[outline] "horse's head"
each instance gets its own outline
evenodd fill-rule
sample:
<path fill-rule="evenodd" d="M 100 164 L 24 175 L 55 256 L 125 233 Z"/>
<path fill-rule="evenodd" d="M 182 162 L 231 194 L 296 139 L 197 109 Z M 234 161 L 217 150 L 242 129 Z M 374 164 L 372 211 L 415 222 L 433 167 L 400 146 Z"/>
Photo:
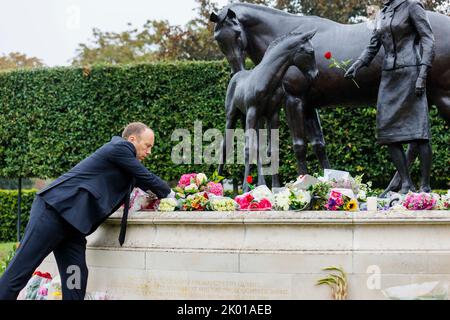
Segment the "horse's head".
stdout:
<path fill-rule="evenodd" d="M 220 11 L 219 14 L 211 13 L 210 21 L 215 22 L 214 37 L 218 44 L 220 49 L 226 57 L 231 67 L 233 75 L 234 74 L 244 69 L 245 54 L 245 50 L 247 46 L 247 40 L 245 32 L 234 11 L 225 7 L 225 8 Z"/>
<path fill-rule="evenodd" d="M 307 77 L 309 81 L 313 81 L 318 78 L 319 73 L 318 68 L 316 63 L 315 54 L 314 48 L 310 40 L 315 36 L 316 31 L 311 31 L 301 35 L 295 50 L 292 57 L 292 61 L 295 66 Z"/>

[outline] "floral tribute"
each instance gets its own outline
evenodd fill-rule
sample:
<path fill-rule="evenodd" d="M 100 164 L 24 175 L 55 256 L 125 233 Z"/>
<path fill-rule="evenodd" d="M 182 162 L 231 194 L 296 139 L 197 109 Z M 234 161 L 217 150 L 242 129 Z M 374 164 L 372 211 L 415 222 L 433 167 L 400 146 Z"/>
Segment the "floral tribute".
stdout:
<path fill-rule="evenodd" d="M 434 195 L 426 193 L 408 193 L 405 197 L 403 204 L 404 208 L 405 208 L 409 210 L 431 210 L 435 207 L 437 203 L 437 199 Z"/>

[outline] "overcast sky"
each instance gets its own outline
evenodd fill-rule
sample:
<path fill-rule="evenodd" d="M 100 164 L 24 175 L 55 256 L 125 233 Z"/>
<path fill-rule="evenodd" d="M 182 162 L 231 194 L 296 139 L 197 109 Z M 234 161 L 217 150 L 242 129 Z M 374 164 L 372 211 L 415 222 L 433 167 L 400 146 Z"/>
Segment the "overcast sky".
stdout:
<path fill-rule="evenodd" d="M 134 27 L 140 27 L 149 19 L 167 19 L 172 24 L 182 25 L 195 16 L 196 0 L 2 0 L 2 8 L 0 12 L 0 54 L 5 54 L 16 51 L 40 58 L 47 66 L 67 65 L 75 55 L 75 50 L 79 43 L 86 43 L 91 38 L 92 28 L 96 27 L 103 31 L 122 31 L 128 29 L 127 23 L 131 22 Z M 216 0 L 220 7 L 226 4 L 228 0 Z"/>

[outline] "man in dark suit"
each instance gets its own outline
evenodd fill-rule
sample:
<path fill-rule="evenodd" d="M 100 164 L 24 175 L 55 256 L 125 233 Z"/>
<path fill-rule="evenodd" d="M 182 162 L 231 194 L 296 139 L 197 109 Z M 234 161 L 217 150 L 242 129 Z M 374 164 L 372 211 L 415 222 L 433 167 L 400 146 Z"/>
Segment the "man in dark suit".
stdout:
<path fill-rule="evenodd" d="M 149 155 L 154 144 L 154 132 L 143 123 L 136 122 L 128 125 L 123 132 L 121 137 L 115 136 L 107 143 L 38 193 L 31 208 L 30 219 L 18 251 L 0 280 L 0 299 L 16 299 L 20 291 L 26 284 L 35 270 L 49 253 L 53 252 L 56 260 L 61 278 L 63 299 L 84 299 L 87 284 L 88 270 L 85 259 L 86 243 L 86 236 L 94 232 L 98 227 L 105 220 L 123 204 L 125 204 L 119 240 L 120 244 L 124 243 L 130 193 L 134 186 L 146 191 L 150 190 L 160 198 L 175 196 L 168 184 L 145 168 L 141 162 Z M 75 273 L 79 275 L 78 279 L 73 277 Z"/>

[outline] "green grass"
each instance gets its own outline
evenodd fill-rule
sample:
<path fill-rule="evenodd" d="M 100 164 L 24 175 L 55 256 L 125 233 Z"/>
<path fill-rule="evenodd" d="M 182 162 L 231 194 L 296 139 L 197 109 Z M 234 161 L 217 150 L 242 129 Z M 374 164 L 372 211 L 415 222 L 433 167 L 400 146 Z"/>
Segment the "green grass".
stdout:
<path fill-rule="evenodd" d="M 4 261 L 3 260 L 8 254 L 14 244 L 14 242 L 8 242 L 4 243 L 0 243 L 0 261 Z"/>
<path fill-rule="evenodd" d="M 8 255 L 12 248 L 15 243 L 13 242 L 8 242 L 6 243 L 0 243 L 0 266 L 2 265 L 4 260 Z M 2 271 L 0 268 L 0 276 L 2 275 Z"/>

